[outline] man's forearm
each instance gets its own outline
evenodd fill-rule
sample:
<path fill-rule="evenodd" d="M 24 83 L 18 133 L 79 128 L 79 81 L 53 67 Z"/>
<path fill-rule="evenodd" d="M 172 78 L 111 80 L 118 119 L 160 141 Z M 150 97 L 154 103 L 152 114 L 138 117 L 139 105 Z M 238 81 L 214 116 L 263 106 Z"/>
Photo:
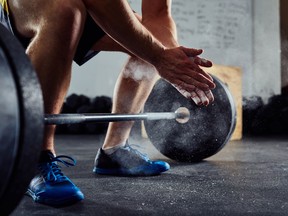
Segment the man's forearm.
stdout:
<path fill-rule="evenodd" d="M 152 64 L 156 61 L 157 57 L 165 48 L 137 19 L 130 8 L 126 0 L 89 0 L 91 1 L 86 1 L 88 10 L 91 15 L 103 30 L 109 35 L 116 41 L 132 53 L 144 60 Z"/>
<path fill-rule="evenodd" d="M 171 10 L 172 5 L 172 1 L 170 0 L 159 0 L 155 1 L 147 0 L 142 0 L 142 24 L 166 47 L 170 47 L 168 48 L 180 46 L 179 45 L 177 41 L 177 34 L 176 25 L 172 17 Z"/>
<path fill-rule="evenodd" d="M 161 17 L 153 20 L 147 19 L 149 20 L 143 19 L 143 24 L 153 35 L 156 38 L 166 47 L 170 48 L 179 46 L 177 39 L 177 35 L 176 26 L 172 18 L 170 17 Z"/>

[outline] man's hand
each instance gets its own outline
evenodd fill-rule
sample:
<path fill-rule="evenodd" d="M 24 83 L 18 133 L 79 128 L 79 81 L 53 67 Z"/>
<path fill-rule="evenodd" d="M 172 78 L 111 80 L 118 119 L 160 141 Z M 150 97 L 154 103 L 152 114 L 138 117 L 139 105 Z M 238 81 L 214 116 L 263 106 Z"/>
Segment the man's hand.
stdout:
<path fill-rule="evenodd" d="M 214 97 L 211 91 L 212 90 L 206 91 L 204 91 L 197 88 L 195 89 L 197 90 L 193 91 L 190 93 L 182 89 L 179 89 L 177 88 L 173 85 L 181 94 L 187 98 L 191 98 L 194 102 L 195 104 L 199 106 L 203 105 L 207 106 L 214 101 Z"/>
<path fill-rule="evenodd" d="M 215 85 L 211 76 L 207 73 L 202 70 L 201 67 L 212 67 L 212 62 L 208 60 L 198 57 L 202 52 L 202 50 L 186 48 L 184 47 L 175 47 L 177 48 L 167 49 L 163 52 L 163 55 L 158 58 L 158 62 L 155 63 L 155 66 L 158 71 L 160 76 L 172 84 L 181 94 L 187 98 L 191 98 L 197 105 L 207 105 L 214 100 L 213 93 L 212 95 L 211 89 L 215 88 Z"/>
<path fill-rule="evenodd" d="M 197 88 L 194 92 L 191 93 L 191 98 L 198 106 L 203 105 L 207 106 L 214 101 L 214 97 L 211 91 L 212 90 L 207 91 L 203 91 Z M 196 57 L 191 57 L 190 59 L 195 63 L 201 66 L 208 66 L 209 68 L 210 64 L 210 63 L 207 62 L 207 60 L 199 57 L 198 56 Z M 209 64 L 209 65 L 205 65 L 208 63 Z"/>

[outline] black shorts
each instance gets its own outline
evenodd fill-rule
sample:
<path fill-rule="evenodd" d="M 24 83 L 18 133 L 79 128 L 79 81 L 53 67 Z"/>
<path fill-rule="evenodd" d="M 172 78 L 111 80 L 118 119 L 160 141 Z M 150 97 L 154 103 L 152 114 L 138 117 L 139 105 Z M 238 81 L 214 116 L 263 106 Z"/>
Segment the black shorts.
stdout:
<path fill-rule="evenodd" d="M 86 20 L 83 31 L 82 37 L 81 37 L 74 57 L 74 61 L 79 65 L 82 65 L 97 54 L 100 52 L 98 51 L 92 51 L 91 49 L 94 44 L 106 34 L 94 21 L 90 15 L 88 13 Z M 3 9 L 2 5 L 0 3 L 0 22 L 8 29 L 13 33 L 13 24 L 11 28 L 11 25 L 7 11 Z M 17 33 L 17 31 L 14 31 L 14 35 L 17 37 L 24 47 L 25 48 L 27 48 L 29 44 L 31 39 L 29 38 L 24 38 Z"/>
<path fill-rule="evenodd" d="M 97 54 L 100 52 L 98 51 L 92 51 L 91 48 L 94 44 L 106 34 L 94 21 L 90 15 L 88 13 L 86 20 L 82 36 L 80 39 L 75 56 L 74 55 L 74 60 L 78 65 L 82 65 Z"/>

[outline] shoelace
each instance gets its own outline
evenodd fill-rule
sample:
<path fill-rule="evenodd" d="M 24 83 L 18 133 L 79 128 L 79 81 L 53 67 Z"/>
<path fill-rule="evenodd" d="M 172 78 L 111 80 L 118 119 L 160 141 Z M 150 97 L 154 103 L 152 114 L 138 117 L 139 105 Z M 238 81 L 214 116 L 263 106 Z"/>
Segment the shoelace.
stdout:
<path fill-rule="evenodd" d="M 64 155 L 60 155 L 56 157 L 51 157 L 51 162 L 48 163 L 44 165 L 38 165 L 41 167 L 39 167 L 46 181 L 54 182 L 55 181 L 63 181 L 67 179 L 67 177 L 62 173 L 60 167 L 62 167 L 58 165 L 57 162 L 59 162 L 63 164 L 67 167 L 76 165 L 76 160 L 75 160 L 71 157 Z M 71 160 L 74 163 L 71 163 L 59 158 L 63 158 Z"/>

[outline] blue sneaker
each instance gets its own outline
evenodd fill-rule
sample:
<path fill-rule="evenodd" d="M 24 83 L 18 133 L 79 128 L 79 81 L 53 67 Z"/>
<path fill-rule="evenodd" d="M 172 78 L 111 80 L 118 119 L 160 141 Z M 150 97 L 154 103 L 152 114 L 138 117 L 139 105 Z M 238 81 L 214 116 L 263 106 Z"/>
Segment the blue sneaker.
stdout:
<path fill-rule="evenodd" d="M 163 161 L 152 161 L 145 155 L 134 149 L 126 143 L 125 146 L 118 149 L 110 155 L 105 154 L 102 148 L 99 149 L 95 159 L 94 167 L 93 172 L 99 174 L 109 175 L 124 176 L 148 176 L 157 175 L 170 169 L 170 165 Z"/>
<path fill-rule="evenodd" d="M 45 162 L 40 162 L 38 166 L 39 173 L 33 178 L 27 190 L 26 194 L 32 197 L 35 202 L 58 207 L 70 205 L 84 199 L 84 195 L 83 194 L 78 187 L 73 184 L 71 180 L 62 173 L 59 167 L 57 162 L 60 162 L 67 166 L 73 166 L 77 163 L 73 158 L 63 155 L 55 157 L 51 152 L 45 152 L 48 156 L 49 160 Z M 59 158 L 65 158 L 74 162 L 70 163 Z"/>

